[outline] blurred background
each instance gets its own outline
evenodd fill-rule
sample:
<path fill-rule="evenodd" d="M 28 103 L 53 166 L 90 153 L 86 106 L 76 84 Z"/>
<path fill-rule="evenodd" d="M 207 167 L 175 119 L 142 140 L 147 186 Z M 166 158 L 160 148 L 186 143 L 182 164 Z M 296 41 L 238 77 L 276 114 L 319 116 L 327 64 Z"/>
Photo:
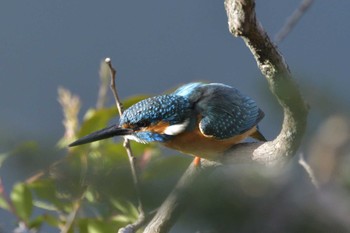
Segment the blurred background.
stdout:
<path fill-rule="evenodd" d="M 192 81 L 221 82 L 235 87 L 256 100 L 266 115 L 260 126 L 267 139 L 273 139 L 279 132 L 283 115 L 276 101 L 269 91 L 265 80 L 258 69 L 252 55 L 241 39 L 233 38 L 229 32 L 223 1 L 201 0 L 159 1 L 47 1 L 41 0 L 33 1 L 3 0 L 0 5 L 0 110 L 0 154 L 16 151 L 1 166 L 0 175 L 4 186 L 9 194 L 15 182 L 22 181 L 66 155 L 66 150 L 57 148 L 57 143 L 64 133 L 62 108 L 57 100 L 59 87 L 67 88 L 81 99 L 80 121 L 88 109 L 95 107 L 100 85 L 99 74 L 100 61 L 109 56 L 118 71 L 117 82 L 120 98 L 125 99 L 141 94 L 155 95 Z M 349 107 L 350 94 L 349 61 L 350 13 L 350 2 L 345 0 L 333 1 L 316 1 L 284 41 L 278 45 L 298 83 L 310 108 L 307 132 L 300 151 L 313 168 L 322 187 L 326 187 L 322 194 L 315 194 L 307 176 L 298 164 L 298 155 L 292 162 L 288 172 L 278 179 L 269 177 L 260 183 L 260 172 L 245 173 L 249 170 L 241 167 L 234 171 L 223 171 L 230 174 L 228 182 L 239 189 L 227 191 L 236 202 L 228 206 L 236 209 L 234 217 L 240 225 L 233 225 L 241 232 L 253 232 L 258 228 L 271 232 L 283 230 L 293 232 L 311 232 L 333 226 L 339 226 L 339 232 L 349 230 L 350 210 L 347 206 L 350 174 L 347 167 L 350 163 L 349 150 Z M 257 1 L 257 16 L 272 39 L 279 30 L 299 4 L 299 0 L 282 1 L 268 0 L 263 2 Z M 215 224 L 200 228 L 203 218 L 190 211 L 172 232 L 212 232 L 225 218 L 217 217 Z M 16 228 L 16 216 L 0 208 L 0 231 L 9 232 Z M 260 217 L 275 199 L 282 200 L 280 206 L 287 208 L 293 206 L 290 212 L 281 214 L 277 204 L 266 218 Z M 180 155 L 179 171 L 169 178 L 173 185 L 191 159 Z M 330 217 L 319 215 L 332 207 L 330 213 L 336 220 L 325 226 L 319 223 Z M 205 205 L 209 201 L 203 200 L 193 208 L 212 214 L 213 210 Z M 314 220 L 305 224 L 299 219 L 291 222 L 286 221 L 298 215 Z M 172 186 L 168 185 L 159 197 L 163 199 Z M 198 216 L 194 224 L 188 223 L 188 216 Z M 111 95 L 106 106 L 113 106 L 114 102 Z M 215 184 L 220 175 L 213 175 Z M 159 188 L 166 181 L 158 181 Z M 46 228 L 52 232 L 56 232 L 56 228 Z M 145 188 L 145 194 L 154 192 Z M 162 201 L 158 198 L 151 206 Z M 272 185 L 275 191 L 267 192 Z M 217 208 L 226 206 L 224 201 Z M 300 189 L 309 191 L 301 194 Z M 267 228 L 259 228 L 261 223 Z"/>

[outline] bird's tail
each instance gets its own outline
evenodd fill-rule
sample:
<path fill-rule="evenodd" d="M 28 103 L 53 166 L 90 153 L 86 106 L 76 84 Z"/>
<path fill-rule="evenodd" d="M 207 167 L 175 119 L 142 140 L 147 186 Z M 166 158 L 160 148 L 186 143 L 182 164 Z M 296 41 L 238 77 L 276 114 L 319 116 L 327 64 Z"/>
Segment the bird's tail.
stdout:
<path fill-rule="evenodd" d="M 259 130 L 258 127 L 255 132 L 250 135 L 250 137 L 251 137 L 260 141 L 264 141 L 266 142 L 267 140 Z"/>

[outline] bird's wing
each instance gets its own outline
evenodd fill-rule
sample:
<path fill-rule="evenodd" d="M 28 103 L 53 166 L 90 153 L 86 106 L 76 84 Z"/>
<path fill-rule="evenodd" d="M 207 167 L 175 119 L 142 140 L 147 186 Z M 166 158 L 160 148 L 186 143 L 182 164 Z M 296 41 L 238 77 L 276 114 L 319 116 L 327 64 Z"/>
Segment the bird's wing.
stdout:
<path fill-rule="evenodd" d="M 200 115 L 201 119 L 199 123 L 200 131 L 206 136 L 221 139 L 226 139 L 243 133 L 255 126 L 264 117 L 264 113 L 260 110 L 254 100 L 249 97 L 245 96 L 236 89 L 232 87 L 221 84 L 208 84 L 202 86 L 202 94 L 196 105 L 196 108 Z"/>

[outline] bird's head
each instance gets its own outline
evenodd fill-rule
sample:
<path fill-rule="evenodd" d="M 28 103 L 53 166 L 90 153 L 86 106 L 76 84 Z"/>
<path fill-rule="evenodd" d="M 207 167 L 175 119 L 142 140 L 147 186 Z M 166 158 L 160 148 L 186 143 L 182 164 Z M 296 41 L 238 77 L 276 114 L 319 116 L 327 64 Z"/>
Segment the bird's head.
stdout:
<path fill-rule="evenodd" d="M 98 131 L 81 138 L 69 145 L 70 146 L 75 146 L 92 142 L 116 136 L 124 136 L 132 140 L 143 143 L 147 143 L 155 141 L 160 142 L 164 142 L 186 130 L 190 123 L 191 109 L 191 104 L 186 98 L 176 95 L 162 95 L 143 100 L 135 104 L 126 110 L 121 117 L 119 125 L 114 125 Z"/>

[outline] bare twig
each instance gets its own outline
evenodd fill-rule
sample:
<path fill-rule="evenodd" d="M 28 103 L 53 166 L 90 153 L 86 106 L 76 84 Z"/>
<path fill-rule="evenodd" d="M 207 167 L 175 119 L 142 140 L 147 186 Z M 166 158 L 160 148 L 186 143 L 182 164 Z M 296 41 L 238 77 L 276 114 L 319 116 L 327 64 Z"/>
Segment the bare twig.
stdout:
<path fill-rule="evenodd" d="M 285 23 L 280 30 L 275 36 L 274 40 L 276 44 L 277 44 L 283 41 L 292 30 L 301 18 L 307 11 L 311 6 L 314 1 L 315 0 L 302 0 L 302 1 L 298 7 L 286 21 Z"/>
<path fill-rule="evenodd" d="M 100 86 L 98 94 L 98 100 L 97 98 L 96 108 L 99 109 L 103 108 L 105 105 L 107 98 L 107 94 L 109 83 L 109 78 L 110 69 L 108 64 L 104 61 L 102 61 L 100 65 L 99 75 L 100 79 Z"/>
<path fill-rule="evenodd" d="M 86 193 L 87 187 L 80 197 L 74 204 L 73 202 L 73 210 L 70 214 L 69 212 L 67 219 L 66 217 L 66 223 L 61 230 L 61 233 L 66 233 L 70 232 L 71 229 L 77 216 L 79 210 L 81 206 L 82 201 Z"/>
<path fill-rule="evenodd" d="M 138 202 L 139 220 L 137 221 L 143 221 L 144 217 L 145 219 L 145 214 L 142 201 L 141 199 L 141 195 L 139 185 L 139 180 L 138 175 L 136 169 L 136 159 L 133 154 L 131 148 L 129 140 L 126 138 L 124 138 L 124 146 L 126 150 L 129 160 L 134 184 L 137 198 Z M 122 115 L 124 110 L 118 95 L 116 88 L 115 81 L 116 75 L 116 71 L 113 67 L 111 63 L 111 59 L 106 57 L 105 61 L 108 65 L 110 70 L 111 81 L 110 85 L 115 101 L 120 116 Z"/>
<path fill-rule="evenodd" d="M 317 189 L 319 189 L 319 184 L 316 178 L 313 170 L 310 166 L 305 160 L 303 154 L 301 153 L 298 161 L 299 163 L 305 170 L 309 176 L 312 183 L 315 187 Z"/>

